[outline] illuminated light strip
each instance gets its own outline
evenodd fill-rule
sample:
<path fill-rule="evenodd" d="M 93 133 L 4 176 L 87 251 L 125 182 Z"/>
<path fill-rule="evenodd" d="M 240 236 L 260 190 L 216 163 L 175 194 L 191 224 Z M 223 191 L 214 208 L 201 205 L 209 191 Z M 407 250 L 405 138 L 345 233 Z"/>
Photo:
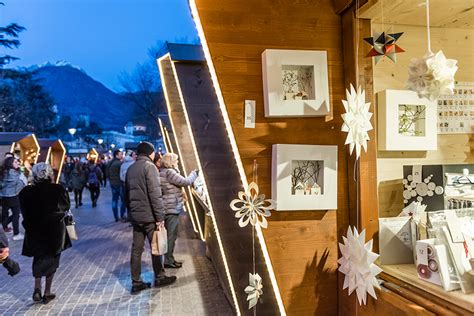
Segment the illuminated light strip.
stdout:
<path fill-rule="evenodd" d="M 34 134 L 31 134 L 32 137 L 37 147 L 35 159 L 34 163 L 36 164 L 39 157 L 40 147 L 36 137 Z"/>
<path fill-rule="evenodd" d="M 59 185 L 60 177 L 62 170 L 64 162 L 66 155 L 66 149 L 63 143 L 59 138 L 57 141 L 60 145 L 63 151 L 61 156 L 60 165 L 58 171 L 58 176 L 56 181 L 57 185 L 58 183 Z"/>
<path fill-rule="evenodd" d="M 162 84 L 169 116 L 172 129 L 173 129 L 174 133 L 173 133 L 177 148 L 179 157 L 181 158 L 183 171 L 185 175 L 183 176 L 187 176 L 187 171 L 185 167 L 184 161 L 184 157 L 181 152 L 176 132 L 177 131 L 174 125 L 172 117 L 171 103 L 170 102 L 168 93 L 168 89 L 161 64 L 163 60 L 168 59 L 172 65 L 170 53 L 168 53 L 158 59 L 157 62 L 161 79 L 162 77 Z M 193 214 L 197 223 L 193 224 L 197 227 L 201 240 L 205 241 L 205 237 L 197 215 L 196 207 L 194 201 L 191 191 L 188 186 L 187 191 L 189 196 L 187 204 L 189 207 L 189 200 L 191 200 L 192 207 L 190 208 L 193 212 Z M 193 223 L 194 221 L 193 216 L 190 214 Z"/>
<path fill-rule="evenodd" d="M 164 141 L 166 152 L 170 152 L 173 153 L 173 151 L 170 138 L 167 130 L 166 127 L 164 127 L 162 122 L 160 118 L 158 120 Z M 187 201 L 184 208 L 185 212 L 190 213 L 189 217 L 191 218 L 191 222 L 195 233 L 199 233 L 198 229 L 197 229 L 191 212 L 191 208 L 188 201 Z"/>
<path fill-rule="evenodd" d="M 245 190 L 248 190 L 248 182 L 235 139 L 231 124 L 220 87 L 210 52 L 206 39 L 195 0 L 189 0 L 189 2 L 193 18 L 196 25 L 203 49 L 207 62 L 218 100 L 232 148 L 234 155 Z M 257 224 L 256 228 L 257 234 L 262 250 L 272 285 L 279 309 L 281 315 L 286 315 L 286 313 L 272 264 L 261 228 Z"/>
<path fill-rule="evenodd" d="M 48 163 L 48 159 L 51 154 L 51 150 L 52 150 L 51 146 L 49 146 L 48 149 L 45 161 L 45 163 Z"/>
<path fill-rule="evenodd" d="M 237 315 L 241 315 L 237 297 L 235 290 L 234 284 L 232 278 L 228 264 L 225 252 L 217 223 L 214 212 L 211 199 L 209 198 L 208 200 L 210 212 L 219 246 L 229 284 L 230 289 Z M 172 65 L 174 71 L 174 65 L 172 61 L 169 53 L 159 58 L 159 65 L 161 60 L 168 57 Z M 199 169 L 202 174 L 202 167 L 200 163 L 199 157 L 197 157 L 198 165 Z M 184 111 L 188 125 L 190 129 L 189 121 L 186 110 Z M 192 138 L 193 148 L 197 154 L 196 145 L 195 147 L 193 136 Z M 205 177 L 203 175 L 202 179 L 203 181 L 203 185 L 207 188 L 205 181 Z M 184 109 L 184 104 L 182 104 L 182 105 Z M 178 80 L 177 85 L 179 86 Z M 172 121 L 171 119 L 171 124 L 173 124 Z M 161 67 L 160 72 L 161 74 Z"/>

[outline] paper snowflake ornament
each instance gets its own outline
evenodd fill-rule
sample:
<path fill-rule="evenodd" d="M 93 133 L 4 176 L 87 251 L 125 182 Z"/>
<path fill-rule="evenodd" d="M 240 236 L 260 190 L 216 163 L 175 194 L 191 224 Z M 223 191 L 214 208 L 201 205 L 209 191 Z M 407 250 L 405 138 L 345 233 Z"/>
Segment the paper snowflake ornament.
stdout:
<path fill-rule="evenodd" d="M 343 289 L 348 288 L 348 293 L 350 296 L 355 289 L 360 306 L 367 303 L 367 293 L 376 299 L 375 288 L 381 289 L 376 276 L 383 270 L 373 263 L 380 256 L 372 251 L 373 239 L 365 243 L 365 229 L 360 235 L 354 226 L 353 231 L 349 225 L 347 233 L 347 237 L 343 237 L 344 244 L 339 243 L 339 248 L 341 252 L 342 256 L 338 261 L 340 266 L 338 270 L 345 275 Z"/>
<path fill-rule="evenodd" d="M 373 47 L 369 52 L 366 57 L 374 57 L 376 64 L 385 56 L 392 60 L 393 62 L 397 62 L 396 54 L 399 53 L 406 52 L 396 44 L 397 40 L 403 35 L 403 32 L 397 33 L 387 34 L 384 32 L 381 33 L 375 32 L 373 37 L 364 38 L 365 41 Z"/>
<path fill-rule="evenodd" d="M 249 303 L 249 309 L 253 308 L 258 302 L 258 301 L 260 297 L 263 293 L 263 287 L 262 280 L 258 273 L 253 274 L 249 273 L 249 286 L 246 287 L 244 291 L 248 296 L 247 295 L 247 300 Z"/>
<path fill-rule="evenodd" d="M 408 67 L 409 78 L 406 83 L 406 88 L 417 93 L 420 98 L 424 97 L 432 101 L 436 100 L 443 95 L 452 95 L 455 81 L 454 76 L 458 68 L 457 65 L 457 60 L 451 59 L 447 59 L 442 51 L 440 51 L 435 54 L 431 53 L 427 53 L 423 58 L 416 58 L 412 59 Z"/>
<path fill-rule="evenodd" d="M 407 179 L 403 179 L 402 183 L 404 186 L 403 196 L 404 200 L 404 204 L 408 204 L 409 200 L 416 197 L 417 202 L 422 202 L 425 197 L 431 197 L 435 195 L 440 195 L 444 193 L 444 190 L 442 186 L 437 186 L 435 182 L 432 181 L 433 173 L 427 177 L 421 182 L 417 182 L 412 175 L 408 175 Z"/>
<path fill-rule="evenodd" d="M 354 88 L 351 83 L 350 90 L 346 90 L 346 96 L 347 100 L 342 100 L 346 113 L 342 114 L 344 122 L 341 130 L 348 133 L 345 144 L 350 144 L 350 153 L 352 154 L 355 147 L 356 153 L 356 158 L 360 158 L 361 147 L 367 152 L 367 143 L 370 138 L 367 132 L 373 129 L 372 125 L 370 121 L 372 114 L 369 110 L 370 108 L 370 102 L 366 103 L 365 100 L 365 91 L 359 86 L 357 92 Z"/>
<path fill-rule="evenodd" d="M 408 216 L 412 217 L 415 222 L 418 223 L 420 222 L 425 213 L 425 211 L 427 207 L 427 205 L 422 204 L 419 202 L 413 202 L 406 207 L 402 210 L 402 212 L 397 216 Z"/>
<path fill-rule="evenodd" d="M 256 183 L 252 182 L 249 186 L 246 192 L 240 191 L 238 194 L 239 199 L 232 200 L 230 204 L 231 209 L 236 212 L 235 217 L 240 219 L 238 223 L 240 227 L 245 227 L 250 223 L 254 226 L 258 225 L 263 228 L 267 228 L 268 224 L 266 217 L 272 216 L 270 211 L 275 208 L 276 203 L 270 199 L 265 199 L 265 194 L 259 194 L 259 189 Z"/>

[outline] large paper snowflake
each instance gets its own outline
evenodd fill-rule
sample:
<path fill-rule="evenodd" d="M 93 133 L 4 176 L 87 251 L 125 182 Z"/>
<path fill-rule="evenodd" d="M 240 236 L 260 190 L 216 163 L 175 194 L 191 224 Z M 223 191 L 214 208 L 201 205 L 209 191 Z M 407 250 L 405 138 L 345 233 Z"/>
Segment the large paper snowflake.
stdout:
<path fill-rule="evenodd" d="M 370 138 L 367 132 L 373 129 L 370 120 L 373 114 L 369 112 L 370 106 L 370 102 L 366 103 L 365 100 L 365 91 L 359 86 L 357 92 L 351 83 L 350 90 L 346 90 L 346 96 L 347 100 L 342 100 L 346 113 L 342 114 L 344 122 L 341 130 L 348 133 L 345 144 L 350 144 L 350 153 L 352 153 L 355 147 L 356 151 L 357 160 L 360 156 L 362 146 L 366 152 L 367 150 L 367 143 Z"/>
<path fill-rule="evenodd" d="M 267 229 L 268 223 L 265 217 L 269 217 L 272 213 L 269 211 L 274 209 L 276 204 L 273 200 L 265 199 L 265 194 L 259 194 L 259 189 L 256 183 L 252 182 L 249 186 L 246 192 L 240 191 L 238 194 L 239 199 L 232 200 L 230 204 L 231 209 L 236 212 L 235 217 L 240 219 L 238 223 L 240 227 L 244 227 L 248 225 L 249 221 L 254 226 L 258 225 Z"/>
<path fill-rule="evenodd" d="M 427 53 L 423 58 L 416 58 L 412 59 L 408 67 L 409 77 L 406 84 L 407 88 L 417 93 L 420 98 L 425 97 L 430 100 L 433 101 L 444 95 L 452 95 L 455 81 L 454 76 L 458 68 L 456 65 L 458 60 L 451 59 L 447 59 L 442 51 L 440 51 L 435 54 L 431 53 Z"/>
<path fill-rule="evenodd" d="M 342 256 L 338 261 L 340 265 L 338 270 L 345 275 L 343 289 L 348 288 L 349 295 L 356 290 L 358 300 L 360 305 L 366 304 L 367 296 L 367 292 L 376 299 L 375 287 L 380 289 L 378 281 L 375 277 L 383 270 L 373 263 L 380 256 L 372 251 L 373 239 L 365 244 L 365 230 L 359 235 L 356 227 L 352 232 L 350 225 L 347 232 L 347 237 L 343 237 L 344 244 L 338 243 Z"/>
<path fill-rule="evenodd" d="M 248 295 L 247 297 L 247 301 L 249 301 L 249 309 L 253 308 L 258 302 L 258 301 L 260 297 L 263 293 L 263 288 L 262 279 L 259 275 L 258 273 L 253 274 L 249 273 L 249 286 L 246 287 L 244 291 Z"/>
<path fill-rule="evenodd" d="M 374 57 L 376 65 L 385 55 L 394 62 L 397 62 L 396 55 L 398 53 L 406 52 L 396 44 L 397 40 L 403 35 L 403 32 L 390 34 L 374 32 L 374 36 L 372 37 L 364 38 L 365 41 L 370 44 L 373 48 L 369 52 L 366 57 Z"/>

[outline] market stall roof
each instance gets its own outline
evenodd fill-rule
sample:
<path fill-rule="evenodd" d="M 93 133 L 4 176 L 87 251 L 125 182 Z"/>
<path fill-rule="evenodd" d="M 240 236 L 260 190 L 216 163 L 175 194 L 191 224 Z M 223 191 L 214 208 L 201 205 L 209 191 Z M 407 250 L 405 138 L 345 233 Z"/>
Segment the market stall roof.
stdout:
<path fill-rule="evenodd" d="M 26 132 L 0 132 L 0 146 L 3 145 L 10 145 L 15 142 L 17 142 L 33 134 L 34 133 Z"/>
<path fill-rule="evenodd" d="M 186 44 L 167 43 L 167 48 L 173 61 L 191 61 L 202 62 L 206 61 L 204 53 L 201 45 Z"/>

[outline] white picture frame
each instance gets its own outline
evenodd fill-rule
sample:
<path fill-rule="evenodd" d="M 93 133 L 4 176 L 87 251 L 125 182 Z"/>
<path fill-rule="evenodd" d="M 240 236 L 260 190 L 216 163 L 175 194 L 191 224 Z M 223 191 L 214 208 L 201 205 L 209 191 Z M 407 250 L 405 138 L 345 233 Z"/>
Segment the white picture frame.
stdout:
<path fill-rule="evenodd" d="M 337 168 L 338 146 L 314 145 L 274 144 L 272 147 L 272 199 L 276 201 L 276 211 L 307 210 L 328 210 L 337 209 Z M 308 176 L 299 176 L 302 173 L 295 171 L 305 165 L 309 165 Z M 320 173 L 314 177 L 316 168 L 313 166 L 318 166 Z M 306 187 L 306 191 L 300 192 Z"/>
<path fill-rule="evenodd" d="M 265 117 L 316 117 L 329 115 L 331 111 L 328 77 L 327 55 L 327 51 L 312 51 L 290 50 L 267 49 L 262 54 L 262 67 L 264 94 Z"/>
<path fill-rule="evenodd" d="M 378 150 L 383 151 L 420 151 L 437 150 L 437 106 L 436 101 L 431 101 L 425 98 L 420 98 L 415 92 L 406 90 L 385 90 L 377 93 L 377 120 Z"/>

